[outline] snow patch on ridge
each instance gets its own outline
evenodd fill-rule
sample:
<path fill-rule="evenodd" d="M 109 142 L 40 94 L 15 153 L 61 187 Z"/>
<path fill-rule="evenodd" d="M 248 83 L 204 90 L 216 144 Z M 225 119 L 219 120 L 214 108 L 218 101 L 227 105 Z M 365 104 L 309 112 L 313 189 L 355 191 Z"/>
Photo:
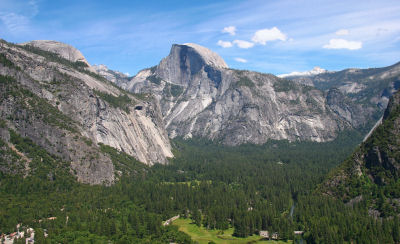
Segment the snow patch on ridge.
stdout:
<path fill-rule="evenodd" d="M 283 78 L 297 76 L 310 76 L 317 75 L 322 73 L 326 73 L 329 72 L 325 69 L 321 68 L 317 66 L 312 69 L 313 70 L 301 72 L 295 71 L 288 74 L 285 74 L 277 75 L 278 77 Z"/>

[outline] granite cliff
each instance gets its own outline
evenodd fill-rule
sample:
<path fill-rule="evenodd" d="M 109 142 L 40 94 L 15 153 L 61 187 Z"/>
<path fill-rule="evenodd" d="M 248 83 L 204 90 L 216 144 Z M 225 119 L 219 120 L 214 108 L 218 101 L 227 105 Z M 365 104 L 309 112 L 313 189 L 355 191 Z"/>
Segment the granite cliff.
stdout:
<path fill-rule="evenodd" d="M 14 132 L 43 148 L 49 153 L 58 157 L 63 161 L 68 163 L 72 173 L 76 176 L 79 181 L 92 184 L 111 184 L 121 172 L 117 169 L 122 167 L 113 164 L 109 156 L 100 150 L 100 145 L 108 145 L 134 157 L 145 164 L 166 163 L 168 158 L 173 156 L 158 104 L 151 95 L 139 96 L 131 94 L 117 87 L 102 77 L 94 73 L 84 57 L 79 51 L 68 45 L 51 41 L 35 41 L 20 45 L 15 45 L 1 40 L 0 45 L 0 74 L 2 81 L 0 108 L 0 116 L 3 126 L 1 138 L 9 148 L 14 148 L 10 139 L 10 133 Z M 2 171 L 7 171 L 7 167 L 2 167 Z"/>
<path fill-rule="evenodd" d="M 387 67 L 379 68 L 359 69 L 353 68 L 340 71 L 331 71 L 317 72 L 305 74 L 305 73 L 290 74 L 285 76 L 286 78 L 300 83 L 309 85 L 324 91 L 328 91 L 331 89 L 338 89 L 348 97 L 357 102 L 362 103 L 370 107 L 378 107 L 379 111 L 383 111 L 387 106 L 389 99 L 400 86 L 400 63 L 395 64 Z"/>
<path fill-rule="evenodd" d="M 400 212 L 400 193 L 399 189 L 400 165 L 400 92 L 396 92 L 391 98 L 383 116 L 382 123 L 376 127 L 370 135 L 357 149 L 350 157 L 331 173 L 325 182 L 318 188 L 324 194 L 336 197 L 352 204 L 357 202 L 364 201 L 369 208 L 369 214 L 378 217 L 385 217 L 392 216 Z"/>
<path fill-rule="evenodd" d="M 230 145 L 248 143 L 263 144 L 269 139 L 305 140 L 321 142 L 334 139 L 339 131 L 351 128 L 357 128 L 366 124 L 375 110 L 349 99 L 339 90 L 325 92 L 310 86 L 277 77 L 273 75 L 243 70 L 229 69 L 223 59 L 207 48 L 194 44 L 173 45 L 169 55 L 156 66 L 141 71 L 128 82 L 120 84 L 123 88 L 136 93 L 149 93 L 154 94 L 160 104 L 164 122 L 171 138 L 178 136 L 188 138 L 195 136 L 203 137 Z"/>

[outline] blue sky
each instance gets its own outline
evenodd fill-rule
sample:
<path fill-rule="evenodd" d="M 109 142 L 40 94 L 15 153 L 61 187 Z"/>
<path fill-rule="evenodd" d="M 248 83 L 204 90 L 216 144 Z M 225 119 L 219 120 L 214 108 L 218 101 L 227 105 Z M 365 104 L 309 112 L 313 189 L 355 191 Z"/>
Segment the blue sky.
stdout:
<path fill-rule="evenodd" d="M 70 44 L 78 48 L 91 64 L 104 64 L 112 69 L 133 74 L 142 69 L 155 65 L 168 54 L 172 44 L 193 42 L 204 46 L 220 54 L 230 67 L 278 74 L 309 70 L 316 66 L 331 70 L 339 70 L 351 67 L 363 68 L 387 66 L 400 61 L 400 0 L 357 1 L 325 0 L 321 1 L 281 0 L 210 1 L 206 0 L 196 1 L 152 1 L 115 1 L 97 0 L 91 1 L 59 0 L 55 1 L 39 0 L 0 0 L 0 38 L 16 43 L 34 40 L 56 40 Z"/>

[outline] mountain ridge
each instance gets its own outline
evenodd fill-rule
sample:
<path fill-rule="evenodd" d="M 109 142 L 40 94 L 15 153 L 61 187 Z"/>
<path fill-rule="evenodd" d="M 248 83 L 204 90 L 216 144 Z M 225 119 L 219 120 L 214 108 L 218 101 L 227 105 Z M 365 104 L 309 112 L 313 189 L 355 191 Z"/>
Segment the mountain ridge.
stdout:
<path fill-rule="evenodd" d="M 70 164 L 71 172 L 82 182 L 92 184 L 111 184 L 118 179 L 118 172 L 122 166 L 114 164 L 107 153 L 102 152 L 99 143 L 113 147 L 134 157 L 145 164 L 166 163 L 169 157 L 173 157 L 170 143 L 163 125 L 158 106 L 151 96 L 140 96 L 128 93 L 78 63 L 67 60 L 52 52 L 45 51 L 29 45 L 24 46 L 11 44 L 2 40 L 0 52 L 1 58 L 0 75 L 4 78 L 0 111 L 1 119 L 5 120 L 7 127 L 24 137 L 28 138 L 36 144 Z M 69 130 L 64 124 L 71 120 L 75 129 Z M 8 141 L 8 132 L 5 131 L 3 140 Z M 21 95 L 17 97 L 13 96 L 17 91 Z"/>
<path fill-rule="evenodd" d="M 399 185 L 400 169 L 400 156 L 399 152 L 400 148 L 400 92 L 396 92 L 391 98 L 381 122 L 347 160 L 342 163 L 338 168 L 331 172 L 325 181 L 319 186 L 319 191 L 324 194 L 336 197 L 352 204 L 363 200 L 367 202 L 370 215 L 377 217 L 385 217 L 392 216 L 400 212 L 400 206 L 397 201 L 400 197 Z"/>
<path fill-rule="evenodd" d="M 189 138 L 193 136 L 199 136 L 231 145 L 246 143 L 262 144 L 271 139 L 325 141 L 334 139 L 337 132 L 345 128 L 358 127 L 368 123 L 368 116 L 375 112 L 373 107 L 366 108 L 354 101 L 342 99 L 339 104 L 332 104 L 327 101 L 327 94 L 309 86 L 292 82 L 269 74 L 211 66 L 202 59 L 202 55 L 195 53 L 189 46 L 173 44 L 171 49 L 170 54 L 156 66 L 141 71 L 122 87 L 135 93 L 154 93 L 160 104 L 164 121 L 171 138 L 178 136 Z"/>

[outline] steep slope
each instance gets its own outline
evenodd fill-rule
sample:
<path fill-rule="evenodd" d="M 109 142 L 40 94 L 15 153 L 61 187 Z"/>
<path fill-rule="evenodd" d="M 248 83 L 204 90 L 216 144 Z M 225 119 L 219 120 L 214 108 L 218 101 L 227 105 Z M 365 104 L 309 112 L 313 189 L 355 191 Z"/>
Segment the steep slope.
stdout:
<path fill-rule="evenodd" d="M 111 70 L 105 65 L 99 64 L 101 65 L 93 65 L 91 66 L 92 70 L 118 86 L 123 86 L 127 83 L 128 83 L 131 78 L 127 75 L 118 71 Z"/>
<path fill-rule="evenodd" d="M 360 146 L 349 159 L 344 162 L 339 168 L 332 172 L 329 178 L 320 187 L 322 192 L 351 202 L 366 200 L 370 209 L 371 214 L 377 216 L 392 216 L 396 213 L 400 213 L 400 92 L 396 92 L 390 100 L 389 104 L 384 114 L 382 122 Z"/>
<path fill-rule="evenodd" d="M 87 65 L 88 66 L 90 66 L 86 59 L 80 51 L 73 47 L 67 44 L 49 40 L 34 40 L 36 41 L 31 41 L 26 43 L 20 44 L 25 46 L 29 45 L 40 49 L 58 54 L 59 56 L 72 62 L 81 62 Z"/>
<path fill-rule="evenodd" d="M 170 137 L 179 136 L 189 138 L 193 136 L 204 137 L 231 145 L 246 143 L 263 144 L 269 139 L 277 139 L 323 141 L 328 141 L 334 139 L 338 131 L 359 126 L 365 124 L 373 111 L 347 99 L 341 100 L 340 104 L 334 103 L 334 99 L 327 100 L 327 94 L 316 89 L 268 74 L 239 70 L 230 69 L 218 55 L 210 50 L 195 44 L 186 44 L 180 45 L 174 44 L 171 49 L 170 54 L 156 66 L 139 72 L 130 82 L 122 87 L 136 93 L 149 93 L 154 94 L 160 102 L 162 114 Z M 336 97 L 340 96 L 340 92 L 336 92 Z"/>
<path fill-rule="evenodd" d="M 300 83 L 314 86 L 319 89 L 327 91 L 333 88 L 337 88 L 343 93 L 352 98 L 353 101 L 366 104 L 369 106 L 377 106 L 381 109 L 386 108 L 389 99 L 400 86 L 400 63 L 393 64 L 395 65 L 382 68 L 358 69 L 347 69 L 336 72 L 326 72 L 319 74 L 311 74 L 306 75 L 302 74 L 287 76 L 287 78 Z"/>
<path fill-rule="evenodd" d="M 134 157 L 145 164 L 167 163 L 167 157 L 172 157 L 171 148 L 162 120 L 158 105 L 151 96 L 138 97 L 119 89 L 103 78 L 89 71 L 79 63 L 69 61 L 58 55 L 29 45 L 15 45 L 2 41 L 0 45 L 0 73 L 2 81 L 0 114 L 6 125 L 20 135 L 31 140 L 39 146 L 70 164 L 71 169 L 80 181 L 93 184 L 106 183 L 112 183 L 115 179 L 116 170 L 123 166 L 113 165 L 108 155 L 103 153 L 97 144 L 100 143 L 111 146 Z M 9 134 L 6 129 L 2 136 L 2 140 L 9 143 Z M 57 49 L 57 53 L 65 47 L 62 43 Z"/>

